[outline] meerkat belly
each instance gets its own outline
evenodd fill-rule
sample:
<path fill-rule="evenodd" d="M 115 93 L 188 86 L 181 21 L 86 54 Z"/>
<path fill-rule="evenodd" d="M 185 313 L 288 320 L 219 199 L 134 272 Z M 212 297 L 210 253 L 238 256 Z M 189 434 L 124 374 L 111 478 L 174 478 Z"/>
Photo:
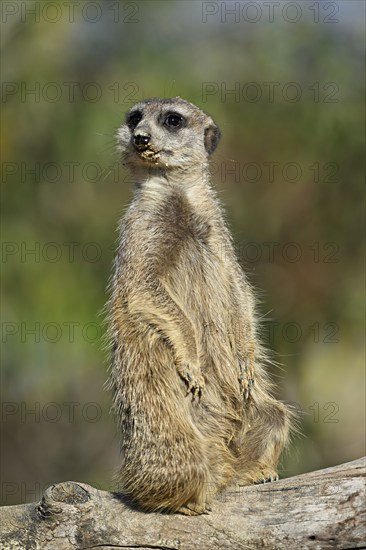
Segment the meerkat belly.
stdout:
<path fill-rule="evenodd" d="M 232 373 L 237 372 L 236 353 L 236 341 L 238 337 L 237 322 L 240 313 L 238 299 L 241 289 L 236 286 L 227 264 L 219 257 L 215 257 L 211 250 L 208 254 L 207 246 L 198 246 L 196 242 L 190 250 L 186 249 L 185 254 L 172 270 L 169 275 L 173 296 L 180 302 L 191 321 L 195 331 L 201 361 L 205 368 L 217 371 L 216 380 L 219 382 L 221 372 L 228 376 L 227 366 Z M 236 375 L 231 378 L 236 382 Z"/>

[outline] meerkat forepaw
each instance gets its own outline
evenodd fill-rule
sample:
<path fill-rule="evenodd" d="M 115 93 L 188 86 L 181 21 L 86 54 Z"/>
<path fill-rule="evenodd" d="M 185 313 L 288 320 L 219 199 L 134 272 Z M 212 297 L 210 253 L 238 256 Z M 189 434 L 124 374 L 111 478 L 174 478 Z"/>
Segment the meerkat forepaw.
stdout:
<path fill-rule="evenodd" d="M 244 361 L 239 360 L 239 382 L 241 389 L 243 395 L 245 400 L 248 400 L 250 396 L 255 382 L 254 377 L 254 370 L 250 363 L 249 359 Z"/>
<path fill-rule="evenodd" d="M 196 377 L 192 377 L 192 375 L 188 372 L 187 371 L 185 379 L 187 383 L 187 391 L 186 395 L 188 395 L 192 392 L 192 398 L 193 400 L 197 398 L 198 400 L 201 398 L 202 394 L 205 384 L 203 377 L 199 375 Z"/>
<path fill-rule="evenodd" d="M 200 399 L 205 386 L 205 382 L 203 376 L 199 373 L 196 374 L 192 372 L 192 368 L 187 365 L 182 364 L 178 366 L 178 371 L 181 377 L 186 383 L 187 387 L 186 395 L 192 394 L 192 399 Z"/>

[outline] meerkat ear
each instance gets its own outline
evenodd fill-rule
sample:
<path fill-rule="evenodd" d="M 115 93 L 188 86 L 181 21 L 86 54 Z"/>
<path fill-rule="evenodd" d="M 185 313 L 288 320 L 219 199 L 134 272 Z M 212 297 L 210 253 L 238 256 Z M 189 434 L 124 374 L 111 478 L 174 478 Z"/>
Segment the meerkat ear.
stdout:
<path fill-rule="evenodd" d="M 209 155 L 213 153 L 217 146 L 219 142 L 221 137 L 221 133 L 219 128 L 215 125 L 211 125 L 205 129 L 204 134 L 204 142 L 205 148 L 207 152 Z"/>

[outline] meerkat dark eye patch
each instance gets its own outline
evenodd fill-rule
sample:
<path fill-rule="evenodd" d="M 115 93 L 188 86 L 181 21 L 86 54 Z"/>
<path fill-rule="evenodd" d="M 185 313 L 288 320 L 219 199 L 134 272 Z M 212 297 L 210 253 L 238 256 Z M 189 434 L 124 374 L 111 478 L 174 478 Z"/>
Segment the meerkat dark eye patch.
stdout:
<path fill-rule="evenodd" d="M 221 137 L 221 133 L 219 128 L 216 126 L 210 126 L 205 129 L 204 136 L 204 142 L 205 148 L 208 154 L 209 154 L 213 153 L 217 146 L 219 142 Z"/>
<path fill-rule="evenodd" d="M 132 111 L 134 112 L 128 114 L 127 117 L 126 122 L 130 129 L 134 129 L 139 123 L 142 119 L 143 115 L 142 116 L 142 112 L 137 110 L 138 111 Z"/>
<path fill-rule="evenodd" d="M 173 112 L 169 112 L 164 116 L 163 123 L 167 128 L 174 130 L 178 129 L 184 126 L 185 124 L 185 118 L 181 115 L 179 113 Z"/>

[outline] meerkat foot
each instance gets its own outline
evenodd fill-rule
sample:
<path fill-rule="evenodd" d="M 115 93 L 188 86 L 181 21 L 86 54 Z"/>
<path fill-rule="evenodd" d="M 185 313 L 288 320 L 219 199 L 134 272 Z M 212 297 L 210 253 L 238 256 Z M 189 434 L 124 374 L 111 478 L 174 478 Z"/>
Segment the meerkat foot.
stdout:
<path fill-rule="evenodd" d="M 205 514 L 207 515 L 212 509 L 209 505 L 205 504 L 201 505 L 197 503 L 189 503 L 177 509 L 177 513 L 178 513 L 189 516 L 195 516 Z"/>
<path fill-rule="evenodd" d="M 276 481 L 280 480 L 279 479 L 278 473 L 273 469 L 269 468 L 264 468 L 254 473 L 252 473 L 253 481 L 254 484 L 262 484 L 271 482 Z"/>
<path fill-rule="evenodd" d="M 262 466 L 257 469 L 249 471 L 239 482 L 239 486 L 244 486 L 254 484 L 263 484 L 271 482 L 278 481 L 279 480 L 279 476 L 275 469 L 273 468 Z"/>
<path fill-rule="evenodd" d="M 190 368 L 187 364 L 183 364 L 178 366 L 178 372 L 182 379 L 186 382 L 187 386 L 187 390 L 186 395 L 192 393 L 192 397 L 193 401 L 196 397 L 198 400 L 201 398 L 202 392 L 205 386 L 205 382 L 203 377 L 200 373 L 194 372 L 192 368 Z"/>

